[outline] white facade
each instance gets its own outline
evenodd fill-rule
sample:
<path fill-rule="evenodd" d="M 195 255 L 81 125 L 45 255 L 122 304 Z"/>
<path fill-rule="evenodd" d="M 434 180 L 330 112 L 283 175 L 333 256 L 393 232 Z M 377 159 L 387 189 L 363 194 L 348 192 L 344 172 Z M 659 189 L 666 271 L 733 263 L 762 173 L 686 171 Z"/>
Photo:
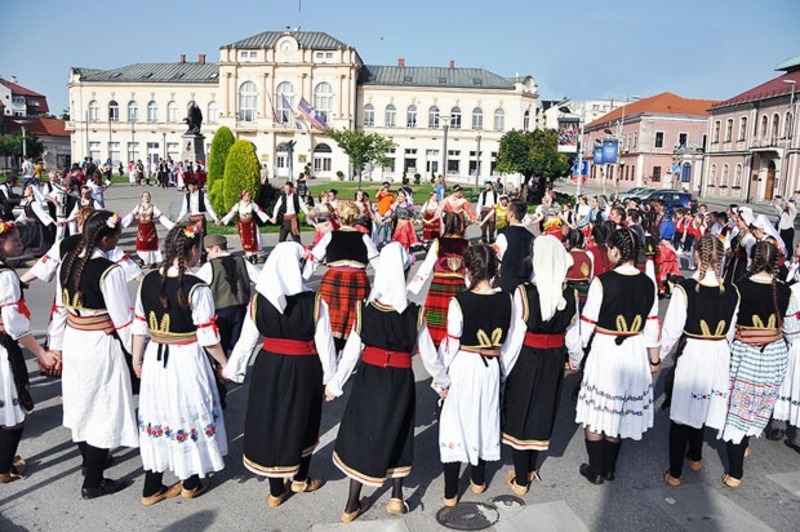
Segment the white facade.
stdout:
<path fill-rule="evenodd" d="M 576 116 L 582 119 L 585 117 L 585 123 L 587 124 L 596 120 L 614 110 L 625 105 L 625 101 L 610 99 L 595 99 L 582 101 L 578 101 L 567 99 L 557 105 L 554 105 L 543 111 L 538 127 L 545 129 L 558 129 L 558 117 L 568 116 L 559 111 L 559 107 L 566 107 L 570 109 L 571 113 L 569 116 Z"/>

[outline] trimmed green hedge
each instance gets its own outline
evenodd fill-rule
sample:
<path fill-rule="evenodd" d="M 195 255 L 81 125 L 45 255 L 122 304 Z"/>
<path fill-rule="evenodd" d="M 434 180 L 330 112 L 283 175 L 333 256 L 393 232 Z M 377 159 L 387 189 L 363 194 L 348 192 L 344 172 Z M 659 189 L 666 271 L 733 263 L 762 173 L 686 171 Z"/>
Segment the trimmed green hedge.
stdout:
<path fill-rule="evenodd" d="M 216 180 L 223 179 L 226 162 L 231 148 L 236 141 L 235 137 L 228 127 L 222 125 L 212 138 L 211 149 L 209 156 L 207 178 L 207 188 L 210 190 Z"/>
<path fill-rule="evenodd" d="M 241 191 L 249 190 L 253 201 L 257 201 L 260 188 L 260 163 L 253 143 L 243 139 L 235 142 L 231 148 L 226 162 L 223 183 L 224 208 L 222 212 L 226 212 L 234 206 L 240 199 Z"/>

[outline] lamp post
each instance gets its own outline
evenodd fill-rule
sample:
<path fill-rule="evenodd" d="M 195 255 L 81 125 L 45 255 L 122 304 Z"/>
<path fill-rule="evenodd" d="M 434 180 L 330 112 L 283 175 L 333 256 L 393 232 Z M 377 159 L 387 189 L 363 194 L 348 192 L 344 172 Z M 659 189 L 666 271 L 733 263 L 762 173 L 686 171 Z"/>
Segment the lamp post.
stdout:
<path fill-rule="evenodd" d="M 447 154 L 447 148 L 448 136 L 449 122 L 451 117 L 448 115 L 446 116 L 440 116 L 440 119 L 443 123 L 443 143 L 442 166 L 442 174 L 446 183 L 447 180 L 447 163 L 448 159 Z"/>
<path fill-rule="evenodd" d="M 478 130 L 477 139 L 476 165 L 476 176 L 475 180 L 476 184 L 476 189 L 479 189 L 479 182 L 481 171 L 480 162 L 481 164 L 481 135 L 480 130 Z"/>
<path fill-rule="evenodd" d="M 579 138 L 577 144 L 577 170 L 578 174 L 576 182 L 576 203 L 578 198 L 581 194 L 582 176 L 582 165 L 583 161 L 582 154 L 585 117 L 585 104 L 584 106 L 580 121 L 580 127 Z M 572 112 L 570 108 L 566 106 L 559 107 L 559 111 L 565 114 L 572 114 L 577 116 L 577 114 Z"/>
<path fill-rule="evenodd" d="M 793 134 L 794 122 L 794 109 L 796 81 L 787 79 L 782 82 L 792 86 L 790 98 L 788 123 L 786 124 L 787 132 L 785 139 L 785 147 L 783 159 L 783 174 L 785 183 L 784 186 L 784 197 L 789 197 L 793 195 L 793 193 L 790 188 L 791 186 L 789 173 L 790 169 L 789 164 L 789 152 L 791 148 L 791 142 Z"/>

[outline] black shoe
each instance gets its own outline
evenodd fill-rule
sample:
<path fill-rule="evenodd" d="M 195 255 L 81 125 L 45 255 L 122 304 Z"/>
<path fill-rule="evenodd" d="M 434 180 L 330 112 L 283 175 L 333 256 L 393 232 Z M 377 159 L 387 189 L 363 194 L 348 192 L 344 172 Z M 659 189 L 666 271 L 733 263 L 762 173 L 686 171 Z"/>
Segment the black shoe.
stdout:
<path fill-rule="evenodd" d="M 615 478 L 615 472 L 613 471 L 609 472 L 607 472 L 602 475 L 603 479 L 606 481 L 613 481 Z"/>
<path fill-rule="evenodd" d="M 783 429 L 773 428 L 774 429 L 767 430 L 765 436 L 767 440 L 774 441 L 779 441 L 785 439 L 785 433 Z"/>
<path fill-rule="evenodd" d="M 579 471 L 581 475 L 585 478 L 591 483 L 596 485 L 600 485 L 604 483 L 604 479 L 603 475 L 593 473 L 590 468 L 589 464 L 584 463 L 579 467 Z"/>
<path fill-rule="evenodd" d="M 114 462 L 114 456 L 109 452 L 105 461 L 104 466 L 104 470 L 112 466 Z M 85 465 L 82 465 L 81 472 L 82 476 L 85 477 L 86 471 Z"/>
<path fill-rule="evenodd" d="M 116 493 L 120 491 L 126 487 L 126 484 L 122 482 L 117 482 L 111 479 L 103 478 L 101 481 L 100 486 L 95 488 L 82 488 L 82 498 L 87 500 Z"/>

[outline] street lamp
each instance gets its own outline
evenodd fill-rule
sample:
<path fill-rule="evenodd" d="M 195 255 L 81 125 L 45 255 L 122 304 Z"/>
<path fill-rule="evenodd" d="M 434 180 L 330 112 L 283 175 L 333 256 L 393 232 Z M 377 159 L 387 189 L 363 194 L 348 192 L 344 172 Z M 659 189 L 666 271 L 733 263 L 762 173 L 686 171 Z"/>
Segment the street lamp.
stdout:
<path fill-rule="evenodd" d="M 789 107 L 789 117 L 786 125 L 787 131 L 785 142 L 786 145 L 784 153 L 783 161 L 785 185 L 784 196 L 791 196 L 792 192 L 790 191 L 789 164 L 788 160 L 794 126 L 794 108 L 795 96 L 796 80 L 784 79 L 783 83 L 792 85 Z"/>
<path fill-rule="evenodd" d="M 23 157 L 27 157 L 27 152 L 26 131 L 25 126 L 32 122 L 29 120 L 14 120 L 14 122 L 21 126 L 22 140 L 22 153 Z"/>
<path fill-rule="evenodd" d="M 584 134 L 585 112 L 585 105 L 583 106 L 583 113 L 580 122 L 580 131 L 577 146 L 577 168 L 578 174 L 576 182 L 576 200 L 581 195 L 582 175 L 583 157 L 582 159 L 583 138 Z M 577 116 L 577 114 L 572 112 L 570 108 L 566 106 L 559 107 L 559 111 L 565 114 L 572 114 Z"/>
<path fill-rule="evenodd" d="M 448 159 L 447 154 L 447 148 L 448 136 L 449 122 L 451 118 L 448 114 L 445 116 L 440 116 L 440 120 L 443 124 L 443 133 L 444 131 L 443 140 L 442 169 L 442 173 L 445 183 L 447 180 L 447 163 Z"/>
<path fill-rule="evenodd" d="M 476 189 L 479 189 L 479 182 L 481 170 L 480 164 L 481 154 L 481 131 L 479 128 L 477 136 L 477 141 L 476 164 L 476 177 L 475 181 L 476 185 Z"/>

